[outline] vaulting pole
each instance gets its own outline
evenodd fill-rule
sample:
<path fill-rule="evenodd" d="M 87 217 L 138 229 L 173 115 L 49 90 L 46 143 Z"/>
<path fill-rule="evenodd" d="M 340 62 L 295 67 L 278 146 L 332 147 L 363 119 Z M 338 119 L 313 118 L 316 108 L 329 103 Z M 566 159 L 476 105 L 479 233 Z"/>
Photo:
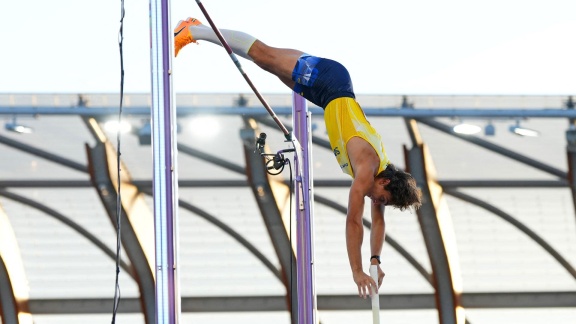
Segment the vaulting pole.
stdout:
<path fill-rule="evenodd" d="M 177 151 L 176 146 L 176 125 L 175 102 L 171 84 L 172 78 L 173 37 L 170 16 L 170 5 L 169 0 L 150 0 L 151 52 L 151 74 L 152 110 L 151 114 L 152 130 L 153 170 L 153 186 L 156 262 L 155 274 L 156 286 L 156 323 L 169 324 L 178 323 L 180 314 L 180 300 L 178 266 L 178 237 L 177 233 L 178 217 Z"/>
<path fill-rule="evenodd" d="M 380 316 L 379 311 L 380 313 L 379 297 L 378 288 L 376 287 L 372 287 L 371 290 L 372 290 L 371 297 L 371 301 L 373 316 L 373 324 L 380 324 Z M 378 284 L 378 266 L 376 265 L 371 265 L 369 269 L 370 275 L 374 281 Z"/>
<path fill-rule="evenodd" d="M 302 146 L 296 147 L 295 169 L 296 171 L 295 183 L 297 240 L 297 279 L 298 311 L 299 313 L 298 324 L 316 324 L 316 300 L 314 266 L 313 204 L 312 161 L 312 151 L 310 114 L 307 107 L 306 100 L 295 92 L 293 95 L 293 121 L 295 137 Z"/>
<path fill-rule="evenodd" d="M 242 75 L 254 93 L 263 105 L 275 122 L 284 135 L 287 140 L 292 141 L 291 134 L 279 119 L 273 110 L 270 106 L 262 96 L 243 69 L 237 57 L 233 52 L 231 48 L 209 15 L 207 11 L 200 0 L 196 0 L 196 2 L 206 18 L 209 24 L 234 63 L 238 70 Z"/>

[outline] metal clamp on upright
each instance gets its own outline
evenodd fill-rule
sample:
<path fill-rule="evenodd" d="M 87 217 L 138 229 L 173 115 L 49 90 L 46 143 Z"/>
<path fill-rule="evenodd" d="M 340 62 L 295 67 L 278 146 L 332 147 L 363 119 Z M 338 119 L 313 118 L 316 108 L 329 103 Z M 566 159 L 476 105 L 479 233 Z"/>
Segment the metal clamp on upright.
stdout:
<path fill-rule="evenodd" d="M 264 152 L 264 148 L 266 141 L 267 136 L 265 133 L 261 133 L 256 141 L 256 148 L 261 156 L 262 156 L 266 159 L 266 163 L 267 171 L 270 175 L 276 175 L 280 174 L 283 170 L 285 165 L 290 163 L 289 159 L 284 157 L 284 153 L 295 152 L 295 149 L 286 149 L 278 151 L 276 154 L 268 154 Z M 276 170 L 276 172 L 270 170 Z"/>

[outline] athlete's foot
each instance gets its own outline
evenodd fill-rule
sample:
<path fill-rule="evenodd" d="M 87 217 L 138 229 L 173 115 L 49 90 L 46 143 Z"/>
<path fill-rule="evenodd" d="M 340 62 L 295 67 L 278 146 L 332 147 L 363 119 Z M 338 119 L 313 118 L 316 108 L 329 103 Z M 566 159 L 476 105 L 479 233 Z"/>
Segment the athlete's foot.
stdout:
<path fill-rule="evenodd" d="M 192 26 L 200 25 L 201 23 L 200 21 L 194 18 L 189 17 L 185 20 L 181 20 L 178 24 L 174 31 L 175 55 L 176 57 L 179 51 L 185 46 L 192 42 L 196 43 L 196 40 L 192 36 L 191 32 L 189 28 Z"/>

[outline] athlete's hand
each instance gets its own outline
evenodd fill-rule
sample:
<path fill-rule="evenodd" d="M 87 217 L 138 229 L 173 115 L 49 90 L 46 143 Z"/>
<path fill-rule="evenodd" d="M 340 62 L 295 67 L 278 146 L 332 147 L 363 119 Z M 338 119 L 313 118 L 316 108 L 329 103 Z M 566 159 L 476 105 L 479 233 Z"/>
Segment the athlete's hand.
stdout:
<path fill-rule="evenodd" d="M 378 289 L 382 285 L 385 274 L 381 268 L 379 264 L 378 266 Z"/>
<path fill-rule="evenodd" d="M 375 281 L 367 274 L 362 271 L 359 271 L 353 274 L 353 278 L 358 287 L 359 298 L 360 297 L 361 297 L 365 299 L 371 294 L 371 287 L 377 287 L 377 285 Z"/>

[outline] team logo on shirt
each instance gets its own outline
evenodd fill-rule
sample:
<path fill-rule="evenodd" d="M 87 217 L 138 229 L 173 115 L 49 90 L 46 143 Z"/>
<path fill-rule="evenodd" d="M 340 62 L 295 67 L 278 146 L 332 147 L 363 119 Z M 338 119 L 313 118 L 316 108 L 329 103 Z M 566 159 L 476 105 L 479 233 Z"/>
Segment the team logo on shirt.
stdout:
<path fill-rule="evenodd" d="M 340 155 L 340 151 L 339 151 L 338 147 L 335 147 L 333 151 L 334 155 L 336 156 Z"/>

